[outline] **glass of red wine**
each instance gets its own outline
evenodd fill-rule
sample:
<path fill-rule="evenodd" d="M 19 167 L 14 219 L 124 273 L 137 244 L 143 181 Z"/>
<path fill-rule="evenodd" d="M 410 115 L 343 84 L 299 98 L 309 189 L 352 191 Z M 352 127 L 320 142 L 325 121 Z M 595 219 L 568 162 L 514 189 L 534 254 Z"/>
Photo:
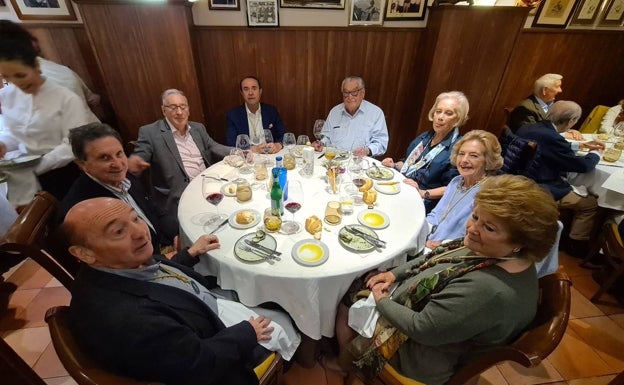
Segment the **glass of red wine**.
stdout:
<path fill-rule="evenodd" d="M 286 234 L 293 234 L 298 233 L 301 229 L 301 225 L 295 221 L 295 213 L 300 210 L 304 200 L 304 195 L 302 186 L 300 181 L 291 180 L 287 181 L 288 198 L 286 202 L 284 208 L 292 214 L 292 220 L 288 221 L 283 221 L 282 224 L 281 231 Z"/>
<path fill-rule="evenodd" d="M 218 205 L 220 204 L 224 197 L 220 190 L 221 185 L 212 180 L 208 178 L 204 178 L 203 183 L 202 189 L 203 195 L 207 202 L 215 206 L 217 211 L 216 213 L 210 216 L 205 219 L 205 225 L 219 224 L 223 221 L 228 218 L 225 214 L 220 214 Z"/>

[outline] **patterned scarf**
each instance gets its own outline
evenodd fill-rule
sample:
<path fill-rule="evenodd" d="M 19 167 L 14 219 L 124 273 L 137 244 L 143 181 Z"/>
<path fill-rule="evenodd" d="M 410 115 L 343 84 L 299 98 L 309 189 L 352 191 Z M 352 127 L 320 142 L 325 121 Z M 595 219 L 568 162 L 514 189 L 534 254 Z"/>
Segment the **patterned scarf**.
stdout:
<path fill-rule="evenodd" d="M 487 267 L 500 262 L 498 259 L 464 255 L 455 255 L 461 252 L 468 251 L 463 245 L 463 237 L 449 242 L 444 243 L 429 253 L 418 263 L 413 266 L 407 273 L 406 279 L 416 275 L 440 263 L 452 263 L 453 265 L 431 275 L 426 276 L 413 283 L 404 293 L 392 300 L 418 312 L 425 307 L 431 294 L 439 292 L 452 280 L 469 272 Z M 353 362 L 360 374 L 367 380 L 375 378 L 387 362 L 408 338 L 405 334 L 398 330 L 381 316 L 377 323 L 373 336 L 369 338 L 358 336 L 351 342 L 348 349 L 354 358 Z"/>

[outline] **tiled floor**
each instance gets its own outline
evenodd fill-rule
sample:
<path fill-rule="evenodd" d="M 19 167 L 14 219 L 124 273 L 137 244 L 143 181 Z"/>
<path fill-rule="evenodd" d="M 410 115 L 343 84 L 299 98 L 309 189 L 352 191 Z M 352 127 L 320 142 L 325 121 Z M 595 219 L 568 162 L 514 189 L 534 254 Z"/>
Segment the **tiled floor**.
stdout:
<path fill-rule="evenodd" d="M 594 305 L 588 299 L 598 287 L 591 277 L 591 271 L 578 267 L 578 261 L 561 253 L 560 260 L 573 282 L 571 317 L 566 334 L 558 348 L 537 368 L 528 369 L 512 364 L 502 364 L 485 372 L 477 383 L 481 385 L 516 385 L 531 384 L 574 385 L 605 385 L 624 369 L 624 308 L 606 305 Z M 8 307 L 0 319 L 0 332 L 9 345 L 50 385 L 66 385 L 75 384 L 59 362 L 50 341 L 49 331 L 42 317 L 50 306 L 69 304 L 69 294 L 60 284 L 32 261 L 27 261 L 4 275 L 6 281 L 15 283 L 18 288 L 9 298 Z M 285 385 L 343 385 L 344 379 L 332 371 L 327 371 L 318 365 L 311 369 L 305 369 L 295 364 L 284 376 Z"/>

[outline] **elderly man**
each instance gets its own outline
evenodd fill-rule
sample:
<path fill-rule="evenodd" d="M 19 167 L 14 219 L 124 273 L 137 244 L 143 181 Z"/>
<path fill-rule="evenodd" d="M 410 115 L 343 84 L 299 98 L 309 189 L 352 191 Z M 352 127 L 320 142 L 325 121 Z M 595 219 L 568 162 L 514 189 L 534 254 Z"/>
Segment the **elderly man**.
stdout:
<path fill-rule="evenodd" d="M 328 145 L 344 150 L 353 151 L 356 156 L 380 156 L 385 153 L 389 138 L 384 113 L 379 107 L 365 100 L 365 84 L 362 78 L 355 76 L 349 76 L 344 79 L 341 88 L 343 103 L 331 108 L 322 131 L 323 140 L 314 142 L 314 146 L 317 151 L 322 150 L 323 146 Z"/>
<path fill-rule="evenodd" d="M 166 214 L 170 216 L 177 216 L 177 207 L 183 191 L 191 180 L 212 164 L 221 160 L 224 156 L 228 155 L 231 148 L 218 143 L 209 136 L 204 125 L 194 122 L 189 122 L 189 107 L 187 99 L 181 91 L 174 89 L 168 89 L 162 95 L 162 111 L 165 118 L 140 128 L 137 142 L 134 152 L 128 160 L 128 170 L 134 174 L 139 174 L 149 167 L 151 180 L 151 198 L 161 214 Z"/>
<path fill-rule="evenodd" d="M 236 302 L 222 298 L 201 276 L 186 266 L 172 262 L 160 256 L 153 256 L 148 227 L 131 207 L 121 200 L 109 198 L 97 198 L 80 202 L 69 211 L 62 226 L 70 242 L 69 252 L 83 262 L 73 287 L 70 308 L 70 326 L 77 340 L 108 370 L 144 381 L 154 381 L 171 385 L 212 384 L 258 384 L 253 368 L 268 354 L 267 349 L 280 352 L 285 359 L 290 359 L 299 343 L 299 338 L 288 318 L 281 313 L 264 309 L 251 310 Z M 210 235 L 210 250 L 220 247 L 216 236 Z"/>
<path fill-rule="evenodd" d="M 520 137 L 535 141 L 538 145 L 535 160 L 529 171 L 529 176 L 550 191 L 560 208 L 573 210 L 574 215 L 569 235 L 570 241 L 566 251 L 573 256 L 584 257 L 588 250 L 590 236 L 597 212 L 597 202 L 595 197 L 588 195 L 586 189 L 573 188 L 561 175 L 570 172 L 583 173 L 593 171 L 600 159 L 601 152 L 604 148 L 604 143 L 596 141 L 591 141 L 580 143 L 579 148 L 575 148 L 559 134 L 574 126 L 582 114 L 581 108 L 577 103 L 570 101 L 558 101 L 551 106 L 544 120 L 534 124 L 522 126 L 516 134 Z M 574 154 L 577 149 L 589 150 L 588 154 L 581 156 Z"/>
<path fill-rule="evenodd" d="M 283 136 L 286 131 L 276 107 L 260 102 L 262 93 L 262 86 L 260 80 L 252 76 L 247 76 L 240 81 L 240 93 L 244 100 L 244 104 L 234 108 L 228 111 L 226 116 L 227 120 L 226 139 L 226 143 L 230 146 L 236 146 L 236 139 L 239 134 L 248 134 L 252 143 L 258 143 L 263 144 L 266 142 L 263 130 L 268 129 L 272 131 L 273 143 L 268 144 L 270 153 L 275 153 L 282 149 L 281 143 Z M 261 152 L 258 145 L 254 147 L 254 152 Z"/>
<path fill-rule="evenodd" d="M 529 96 L 513 109 L 508 120 L 508 125 L 514 133 L 522 126 L 526 124 L 533 124 L 544 119 L 550 107 L 553 103 L 556 96 L 562 92 L 562 80 L 563 76 L 558 74 L 545 74 L 536 80 L 533 87 L 533 94 Z"/>

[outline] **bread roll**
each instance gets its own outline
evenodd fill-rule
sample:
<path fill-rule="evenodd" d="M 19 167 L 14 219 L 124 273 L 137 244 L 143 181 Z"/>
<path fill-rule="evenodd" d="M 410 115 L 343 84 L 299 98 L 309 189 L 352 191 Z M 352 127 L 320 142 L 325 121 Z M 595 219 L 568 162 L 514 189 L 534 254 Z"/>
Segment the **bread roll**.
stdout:
<path fill-rule="evenodd" d="M 239 212 L 238 212 L 236 216 L 236 222 L 244 225 L 252 223 L 255 219 L 255 213 L 249 210 L 243 210 Z"/>

